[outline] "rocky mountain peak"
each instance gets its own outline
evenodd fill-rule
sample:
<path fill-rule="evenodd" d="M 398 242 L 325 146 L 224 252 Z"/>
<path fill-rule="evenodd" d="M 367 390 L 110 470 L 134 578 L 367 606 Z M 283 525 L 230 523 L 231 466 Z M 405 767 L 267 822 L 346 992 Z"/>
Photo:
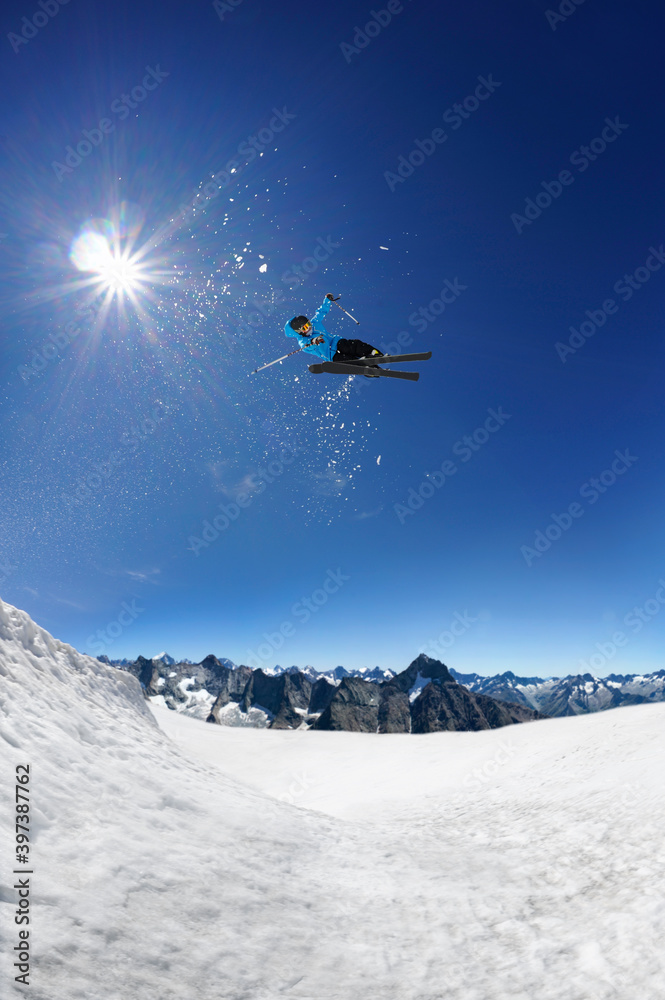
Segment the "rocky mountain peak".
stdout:
<path fill-rule="evenodd" d="M 457 683 L 445 664 L 422 653 L 409 665 L 406 672 L 412 673 L 414 677 L 419 673 L 424 678 L 426 677 L 432 680 L 441 683 Z"/>
<path fill-rule="evenodd" d="M 220 668 L 223 668 L 223 665 L 217 657 L 212 654 L 208 654 L 201 662 L 199 666 L 211 671 L 214 673 L 219 672 Z"/>
<path fill-rule="evenodd" d="M 438 684 L 458 684 L 451 674 L 445 664 L 422 653 L 406 668 L 406 669 L 384 683 L 395 687 L 404 692 L 413 691 L 415 684 L 420 688 L 425 686 L 423 682 L 432 682 Z"/>

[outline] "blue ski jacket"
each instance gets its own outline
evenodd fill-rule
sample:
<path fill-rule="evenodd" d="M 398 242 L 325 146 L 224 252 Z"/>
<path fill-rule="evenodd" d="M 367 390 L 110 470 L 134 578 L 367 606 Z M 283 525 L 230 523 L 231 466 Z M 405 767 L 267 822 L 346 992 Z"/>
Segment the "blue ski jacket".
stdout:
<path fill-rule="evenodd" d="M 325 298 L 323 302 L 311 320 L 312 330 L 305 336 L 300 336 L 290 327 L 290 321 L 285 324 L 285 336 L 295 337 L 298 341 L 299 345 L 304 348 L 306 352 L 314 354 L 326 361 L 331 361 L 337 349 L 337 344 L 341 337 L 330 335 L 324 326 L 322 321 L 331 308 L 331 300 Z M 324 342 L 317 345 L 312 344 L 311 340 L 319 336 L 324 337 Z"/>

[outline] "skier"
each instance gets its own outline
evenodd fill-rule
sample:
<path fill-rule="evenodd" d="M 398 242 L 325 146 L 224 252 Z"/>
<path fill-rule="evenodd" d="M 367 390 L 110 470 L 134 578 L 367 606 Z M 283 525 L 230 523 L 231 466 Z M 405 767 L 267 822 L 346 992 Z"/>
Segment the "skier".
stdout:
<path fill-rule="evenodd" d="M 342 363 L 361 358 L 384 356 L 379 350 L 360 340 L 343 338 L 329 334 L 322 321 L 331 308 L 331 303 L 337 299 L 329 292 L 311 320 L 304 315 L 296 316 L 285 324 L 285 335 L 296 337 L 301 347 L 305 352 L 314 354 L 328 362 Z M 371 373 L 366 373 L 371 377 Z"/>
<path fill-rule="evenodd" d="M 401 363 L 431 359 L 431 351 L 417 353 L 387 356 L 366 342 L 356 339 L 349 339 L 330 335 L 322 321 L 329 311 L 332 303 L 339 300 L 329 292 L 312 319 L 302 315 L 296 316 L 284 325 L 285 335 L 298 339 L 299 348 L 260 366 L 248 374 L 253 375 L 303 351 L 317 355 L 321 362 L 307 366 L 312 374 L 326 373 L 346 375 L 363 375 L 370 378 L 384 377 L 414 381 L 419 380 L 419 373 L 399 371 L 381 366 L 386 363 Z M 342 309 L 354 322 L 359 323 L 347 310 Z"/>

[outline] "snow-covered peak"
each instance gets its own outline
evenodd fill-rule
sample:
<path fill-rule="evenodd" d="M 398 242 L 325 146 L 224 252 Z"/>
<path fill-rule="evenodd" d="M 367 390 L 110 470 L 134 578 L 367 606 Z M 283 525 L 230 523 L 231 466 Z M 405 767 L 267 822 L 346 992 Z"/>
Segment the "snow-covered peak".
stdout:
<path fill-rule="evenodd" d="M 162 652 L 157 655 L 152 657 L 153 662 L 161 662 L 168 666 L 173 666 L 177 661 L 171 656 L 167 652 Z"/>
<path fill-rule="evenodd" d="M 380 682 L 389 680 L 397 674 L 394 671 L 376 666 L 372 668 L 364 667 L 349 672 L 353 675 L 361 677 L 363 680 Z"/>
<path fill-rule="evenodd" d="M 263 673 L 273 676 L 285 673 L 301 673 L 311 681 L 315 682 L 321 679 L 326 679 L 330 684 L 338 685 L 346 677 L 357 677 L 367 681 L 381 682 L 389 680 L 395 676 L 395 672 L 378 666 L 371 668 L 366 666 L 348 669 L 340 665 L 328 670 L 319 670 L 310 664 L 303 667 L 293 665 L 286 668 L 278 664 L 273 667 L 264 666 L 261 668 Z"/>

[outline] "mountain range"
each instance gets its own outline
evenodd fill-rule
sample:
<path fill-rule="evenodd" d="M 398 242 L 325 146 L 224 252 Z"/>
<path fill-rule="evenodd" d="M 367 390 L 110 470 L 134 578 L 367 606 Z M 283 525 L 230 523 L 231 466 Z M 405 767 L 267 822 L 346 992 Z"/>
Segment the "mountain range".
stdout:
<path fill-rule="evenodd" d="M 558 678 L 519 677 L 510 671 L 490 678 L 476 673 L 464 674 L 450 670 L 456 680 L 471 691 L 507 702 L 532 708 L 546 715 L 556 717 L 590 713 L 627 705 L 665 701 L 665 670 L 643 675 L 625 675 L 611 674 L 603 678 L 597 678 L 588 673 Z"/>
<path fill-rule="evenodd" d="M 138 677 L 146 696 L 171 708 L 216 724 L 284 729 L 306 728 L 381 733 L 423 733 L 444 730 L 471 730 L 486 729 L 543 718 L 543 714 L 524 705 L 503 702 L 482 693 L 472 692 L 457 682 L 444 664 L 421 653 L 402 673 L 379 671 L 380 680 L 356 676 L 340 667 L 328 675 L 310 677 L 302 670 L 289 669 L 271 673 L 234 664 L 210 654 L 198 664 L 168 662 L 171 658 L 163 655 L 157 660 L 140 657 L 135 661 L 117 665 Z"/>
<path fill-rule="evenodd" d="M 140 655 L 136 661 L 99 659 L 137 675 L 147 696 L 176 711 L 222 725 L 282 728 L 306 727 L 381 732 L 428 732 L 440 728 L 487 728 L 533 718 L 578 715 L 629 705 L 665 700 L 665 670 L 645 675 L 617 675 L 600 678 L 587 674 L 556 678 L 520 677 L 511 672 L 493 676 L 459 673 L 422 654 L 401 674 L 379 667 L 347 670 L 343 665 L 322 673 L 311 666 L 272 667 L 256 670 L 210 654 L 202 662 L 177 661 L 164 651 L 149 660 Z M 503 710 L 493 709 L 478 698 L 499 702 Z M 536 714 L 518 719 L 517 709 L 527 710 Z"/>

